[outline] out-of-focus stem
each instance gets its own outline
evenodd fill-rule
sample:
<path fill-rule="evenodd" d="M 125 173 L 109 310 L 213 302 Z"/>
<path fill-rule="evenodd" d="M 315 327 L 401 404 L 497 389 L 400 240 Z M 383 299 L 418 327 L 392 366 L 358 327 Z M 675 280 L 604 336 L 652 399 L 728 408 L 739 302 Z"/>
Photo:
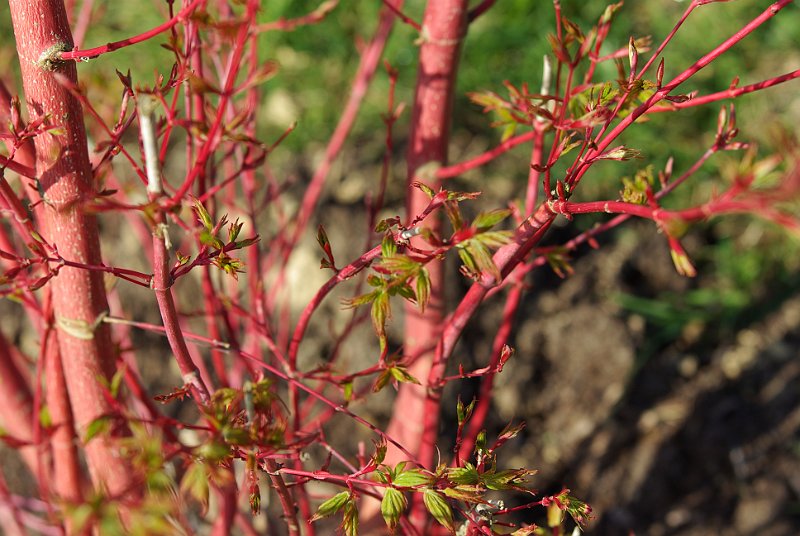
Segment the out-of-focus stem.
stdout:
<path fill-rule="evenodd" d="M 54 332 L 48 330 L 45 334 L 42 354 L 45 361 L 45 374 L 46 382 L 45 397 L 53 428 L 50 443 L 52 448 L 53 462 L 52 490 L 61 499 L 78 505 L 83 499 L 82 486 L 85 478 L 81 473 L 72 412 L 70 407 L 61 357 Z"/>
<path fill-rule="evenodd" d="M 12 437 L 21 441 L 32 442 L 33 438 L 32 422 L 33 410 L 33 397 L 30 385 L 19 368 L 17 362 L 12 353 L 16 351 L 8 342 L 4 335 L 0 331 L 0 395 L 4 401 L 0 406 L 0 422 L 7 433 Z M 23 447 L 20 451 L 26 463 L 35 475 L 37 463 L 35 450 L 31 447 Z"/>
<path fill-rule="evenodd" d="M 268 301 L 268 306 L 274 305 L 274 293 L 280 288 L 285 277 L 285 270 L 289 257 L 297 244 L 313 214 L 334 160 L 339 154 L 354 123 L 364 98 L 374 76 L 394 22 L 395 14 L 388 9 L 383 9 L 374 37 L 361 55 L 359 65 L 355 75 L 350 95 L 341 116 L 326 148 L 323 160 L 317 168 L 304 194 L 291 235 L 285 238 L 279 253 L 281 257 L 281 271 Z M 393 4 L 398 8 L 403 4 L 402 0 L 394 0 Z"/>

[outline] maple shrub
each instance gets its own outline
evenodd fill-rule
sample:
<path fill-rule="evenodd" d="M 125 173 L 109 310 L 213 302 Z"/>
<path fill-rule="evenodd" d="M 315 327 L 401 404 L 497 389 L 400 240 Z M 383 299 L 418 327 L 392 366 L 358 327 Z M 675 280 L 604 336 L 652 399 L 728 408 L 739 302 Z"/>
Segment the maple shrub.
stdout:
<path fill-rule="evenodd" d="M 160 21 L 143 32 L 139 20 L 125 20 L 114 41 L 89 48 L 95 15 L 92 1 L 8 0 L 19 62 L 19 87 L 11 71 L 0 76 L 0 130 L 6 150 L 0 155 L 0 284 L 5 314 L 25 318 L 18 329 L 4 321 L 0 339 L 1 438 L 27 468 L 39 496 L 24 500 L 0 480 L 1 523 L 5 534 L 177 534 L 328 534 L 337 529 L 346 534 L 561 534 L 591 522 L 591 508 L 566 489 L 542 496 L 530 486 L 535 467 L 506 467 L 499 455 L 524 427 L 511 422 L 498 435 L 486 426 L 506 363 L 518 359 L 509 343 L 529 274 L 543 266 L 566 275 L 571 254 L 634 217 L 655 225 L 678 273 L 691 278 L 697 271 L 681 242 L 691 223 L 733 213 L 751 214 L 797 233 L 798 168 L 790 148 L 762 156 L 740 137 L 734 99 L 799 78 L 798 70 L 702 93 L 693 90 L 691 80 L 750 34 L 764 31 L 793 1 L 778 0 L 685 65 L 673 65 L 664 55 L 697 11 L 728 8 L 712 0 L 691 0 L 666 36 L 617 40 L 611 26 L 622 24 L 623 2 L 608 4 L 593 27 L 580 28 L 558 2 L 531 2 L 553 21 L 550 50 L 535 81 L 495 88 L 471 88 L 467 98 L 489 115 L 501 138 L 488 151 L 450 163 L 458 70 L 492 69 L 459 62 L 471 25 L 504 2 L 455 0 L 376 2 L 375 19 L 359 23 L 372 34 L 357 45 L 358 61 L 345 103 L 319 98 L 319 109 L 339 117 L 322 150 L 296 148 L 304 123 L 263 126 L 276 109 L 265 105 L 283 82 L 282 67 L 264 38 L 287 31 L 313 39 L 320 26 L 351 8 L 335 0 L 320 2 L 296 16 L 276 16 L 258 0 L 191 0 L 144 3 L 142 19 Z M 360 110 L 379 128 L 383 163 L 355 196 L 359 215 L 336 233 L 326 222 L 326 196 Z M 675 115 L 700 106 L 718 110 L 714 139 L 687 164 L 643 161 L 648 149 L 619 139 L 655 115 Z M 494 163 L 519 146 L 530 154 L 512 195 L 497 204 L 477 191 L 458 191 L 452 179 Z M 465 366 L 455 349 L 463 332 L 492 295 L 505 305 L 482 367 Z M 679 191 L 692 191 L 698 171 L 720 152 L 738 152 L 741 162 L 722 189 L 700 201 Z M 152 74 L 94 74 L 93 66 L 123 53 L 133 63 L 168 57 Z M 598 199 L 576 196 L 583 184 L 631 163 L 637 171 Z M 555 221 L 595 214 L 599 222 L 562 243 L 542 243 Z M 401 67 L 387 62 L 385 48 L 394 27 L 404 28 L 415 57 Z M 469 381 L 476 387 L 472 400 L 443 396 L 445 387 Z M 305 66 L 310 78 L 325 76 L 326 49 Z M 363 106 L 369 89 L 378 85 L 383 113 Z M 314 263 L 296 262 L 315 234 Z M 413 92 L 400 96 L 400 77 L 415 77 Z M 456 412 L 443 438 L 444 409 Z"/>

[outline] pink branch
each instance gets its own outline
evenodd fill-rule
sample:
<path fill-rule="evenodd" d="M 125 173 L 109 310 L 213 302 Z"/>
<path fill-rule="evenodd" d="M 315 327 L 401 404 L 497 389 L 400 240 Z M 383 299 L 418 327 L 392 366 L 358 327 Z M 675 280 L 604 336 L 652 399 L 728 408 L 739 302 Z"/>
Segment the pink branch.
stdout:
<path fill-rule="evenodd" d="M 357 260 L 338 271 L 336 275 L 330 278 L 317 292 L 314 297 L 306 306 L 300 316 L 290 343 L 289 348 L 288 356 L 290 367 L 294 369 L 300 344 L 310 321 L 311 317 L 324 299 L 336 285 L 344 281 L 353 277 L 381 255 L 381 247 L 377 246 L 361 256 Z"/>
<path fill-rule="evenodd" d="M 491 358 L 487 366 L 487 371 L 482 377 L 476 404 L 469 424 L 467 433 L 456 454 L 456 462 L 469 459 L 473 451 L 477 435 L 484 426 L 491 406 L 493 389 L 495 388 L 494 381 L 504 348 L 510 336 L 511 332 L 523 292 L 523 287 L 520 281 L 512 286 L 506 299 L 501 323 L 493 342 Z"/>
<path fill-rule="evenodd" d="M 436 171 L 436 179 L 445 179 L 455 177 L 477 167 L 487 164 L 495 159 L 500 155 L 519 145 L 531 140 L 537 137 L 535 131 L 531 131 L 518 135 L 507 140 L 496 147 L 476 157 L 464 162 L 440 168 Z"/>

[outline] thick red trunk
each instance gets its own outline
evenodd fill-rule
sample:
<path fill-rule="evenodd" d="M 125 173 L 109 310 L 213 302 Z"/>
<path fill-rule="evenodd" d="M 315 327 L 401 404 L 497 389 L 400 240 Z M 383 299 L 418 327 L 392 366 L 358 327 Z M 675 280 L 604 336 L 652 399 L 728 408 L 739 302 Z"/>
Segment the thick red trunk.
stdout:
<path fill-rule="evenodd" d="M 439 183 L 417 175 L 423 166 L 446 166 L 453 97 L 461 43 L 466 31 L 467 0 L 437 0 L 428 2 L 424 17 L 421 35 L 422 41 L 411 128 L 411 136 L 408 157 L 408 172 L 407 219 L 411 220 L 429 204 L 430 200 L 423 192 L 412 186 L 413 181 L 421 180 L 436 190 Z M 442 293 L 444 284 L 443 264 L 437 260 L 428 265 L 432 287 L 431 300 L 423 314 L 415 306 L 407 305 L 405 311 L 404 354 L 414 361 L 408 371 L 424 385 L 401 384 L 395 406 L 395 413 L 388 429 L 389 435 L 401 443 L 412 453 L 418 453 L 423 432 L 424 416 L 425 385 L 432 362 L 435 346 L 440 337 L 444 314 Z M 430 217 L 420 224 L 438 232 L 441 226 L 440 219 Z M 391 449 L 387 459 L 391 462 L 399 461 L 401 454 Z"/>
<path fill-rule="evenodd" d="M 49 123 L 61 127 L 62 131 L 54 135 L 44 134 L 36 137 L 36 169 L 44 194 L 44 202 L 39 212 L 41 232 L 66 260 L 86 264 L 99 264 L 101 260 L 96 218 L 85 210 L 83 205 L 93 197 L 94 188 L 80 103 L 57 81 L 56 74 L 77 83 L 75 63 L 54 61 L 56 51 L 72 49 L 71 35 L 63 3 L 59 0 L 9 0 L 28 111 L 31 121 L 47 114 Z M 101 273 L 64 267 L 51 282 L 52 298 L 64 371 L 78 433 L 82 436 L 89 422 L 113 411 L 105 399 L 99 379 L 113 374 L 115 358 L 107 325 L 100 321 L 108 308 Z M 112 438 L 98 437 L 86 445 L 87 459 L 94 483 L 115 494 L 124 492 L 132 484 L 132 473 L 126 463 L 119 458 Z"/>

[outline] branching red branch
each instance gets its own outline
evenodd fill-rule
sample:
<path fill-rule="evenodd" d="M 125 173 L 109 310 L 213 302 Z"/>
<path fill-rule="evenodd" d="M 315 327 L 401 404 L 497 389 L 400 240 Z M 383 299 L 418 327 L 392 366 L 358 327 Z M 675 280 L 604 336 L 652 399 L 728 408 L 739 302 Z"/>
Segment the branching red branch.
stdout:
<path fill-rule="evenodd" d="M 290 343 L 288 355 L 290 368 L 296 363 L 299 346 L 304 337 L 305 332 L 313 314 L 325 298 L 335 286 L 344 281 L 353 277 L 370 264 L 370 263 L 381 255 L 381 247 L 377 246 L 361 256 L 357 260 L 341 269 L 320 288 L 312 299 L 306 306 L 300 316 Z"/>
<path fill-rule="evenodd" d="M 510 138 L 496 147 L 477 156 L 467 161 L 440 168 L 436 171 L 436 179 L 445 179 L 455 177 L 468 171 L 489 163 L 496 159 L 500 155 L 521 144 L 531 141 L 536 135 L 534 131 L 530 131 Z"/>
<path fill-rule="evenodd" d="M 614 140 L 640 117 L 661 101 L 675 89 L 705 67 L 755 30 L 773 17 L 781 10 L 794 1 L 792 0 L 778 0 L 729 38 L 698 60 L 668 83 L 660 88 L 644 103 L 635 109 L 619 123 L 611 131 L 604 135 L 605 128 L 601 129 L 596 138 L 596 147 L 585 155 L 583 163 L 576 170 L 573 183 L 577 184 L 590 167 L 594 157 L 602 154 Z"/>
<path fill-rule="evenodd" d="M 733 87 L 727 90 L 716 92 L 711 94 L 693 98 L 687 101 L 672 103 L 668 106 L 656 106 L 650 109 L 647 113 L 665 112 L 694 107 L 703 105 L 722 100 L 735 98 L 739 96 L 772 87 L 800 77 L 800 70 L 796 70 L 789 73 L 746 86 L 738 87 Z"/>
<path fill-rule="evenodd" d="M 623 214 L 652 220 L 658 223 L 665 223 L 671 220 L 696 221 L 719 215 L 738 213 L 751 213 L 763 216 L 774 220 L 780 212 L 768 208 L 774 203 L 774 199 L 770 199 L 758 196 L 752 196 L 748 198 L 738 199 L 726 195 L 696 207 L 678 210 L 669 210 L 661 208 L 635 204 L 622 201 L 601 201 L 577 203 L 566 201 L 555 200 L 550 204 L 551 208 L 555 213 L 567 215 L 596 213 Z M 782 217 L 778 217 L 779 221 L 784 221 Z"/>
<path fill-rule="evenodd" d="M 56 51 L 53 56 L 53 60 L 70 61 L 84 61 L 90 59 L 96 58 L 103 54 L 129 46 L 146 41 L 170 29 L 189 18 L 194 11 L 207 0 L 194 0 L 177 14 L 168 21 L 152 29 L 132 37 L 90 49 L 65 51 Z"/>
<path fill-rule="evenodd" d="M 497 367 L 500 361 L 504 348 L 508 341 L 514 324 L 514 320 L 523 294 L 523 286 L 519 281 L 511 286 L 507 297 L 500 325 L 493 342 L 491 357 L 487 366 L 488 372 L 482 376 L 476 404 L 465 435 L 456 455 L 456 463 L 469 459 L 473 451 L 478 433 L 484 428 L 491 405 Z"/>
<path fill-rule="evenodd" d="M 442 380 L 447 362 L 450 357 L 461 334 L 490 290 L 502 281 L 496 281 L 491 275 L 485 274 L 481 280 L 473 283 L 455 310 L 447 319 L 436 349 L 435 359 L 427 381 L 428 386 L 423 414 L 425 418 L 422 445 L 419 456 L 424 463 L 431 463 L 435 456 L 435 444 L 438 431 L 442 384 Z M 508 276 L 511 271 L 526 258 L 531 249 L 539 242 L 549 228 L 555 218 L 555 214 L 542 203 L 537 211 L 523 222 L 516 232 L 513 242 L 501 248 L 494 254 L 493 259 L 501 274 L 501 280 Z"/>

